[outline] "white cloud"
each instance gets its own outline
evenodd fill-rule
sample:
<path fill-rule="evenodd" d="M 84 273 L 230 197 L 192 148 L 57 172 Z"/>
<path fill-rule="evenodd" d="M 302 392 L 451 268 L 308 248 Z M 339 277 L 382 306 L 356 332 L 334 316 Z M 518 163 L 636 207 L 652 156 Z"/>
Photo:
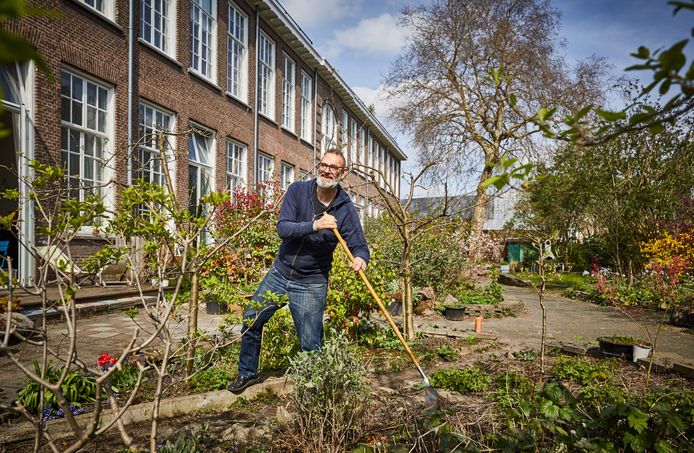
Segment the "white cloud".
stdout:
<path fill-rule="evenodd" d="M 406 28 L 400 27 L 397 23 L 397 17 L 386 13 L 377 17 L 362 19 L 356 26 L 341 30 L 335 32 L 331 45 L 338 48 L 344 49 L 344 48 L 362 51 L 373 54 L 394 54 L 399 52 L 406 43 L 409 38 L 409 32 Z"/>
<path fill-rule="evenodd" d="M 359 10 L 361 1 L 354 0 L 350 1 L 338 0 L 281 0 L 282 4 L 292 17 L 302 28 L 337 21 L 345 17 L 349 17 L 355 15 Z"/>

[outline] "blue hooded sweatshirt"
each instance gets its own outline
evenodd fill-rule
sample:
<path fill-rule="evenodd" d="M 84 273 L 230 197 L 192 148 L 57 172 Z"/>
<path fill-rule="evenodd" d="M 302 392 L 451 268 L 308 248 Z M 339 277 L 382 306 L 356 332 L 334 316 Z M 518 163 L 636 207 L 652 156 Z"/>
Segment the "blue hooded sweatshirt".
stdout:
<path fill-rule="evenodd" d="M 317 232 L 313 231 L 314 213 L 314 195 L 317 189 L 316 178 L 309 181 L 300 181 L 292 183 L 288 189 L 281 207 L 279 220 L 277 224 L 277 232 L 282 241 L 274 266 L 286 279 L 308 283 L 327 283 L 332 263 L 334 250 L 338 242 L 337 238 L 331 230 L 322 230 Z M 347 193 L 338 185 L 335 198 L 326 212 L 336 217 L 338 230 L 343 237 L 353 255 L 361 258 L 368 264 L 370 254 L 357 212 Z"/>

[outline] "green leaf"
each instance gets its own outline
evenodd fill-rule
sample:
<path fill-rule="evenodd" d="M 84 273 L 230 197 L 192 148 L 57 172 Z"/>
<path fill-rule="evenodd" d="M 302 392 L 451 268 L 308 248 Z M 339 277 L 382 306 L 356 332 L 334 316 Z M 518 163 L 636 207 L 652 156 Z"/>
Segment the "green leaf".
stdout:
<path fill-rule="evenodd" d="M 559 407 L 555 405 L 552 401 L 548 400 L 543 400 L 540 406 L 540 413 L 547 418 L 551 419 L 555 419 L 559 417 Z"/>
<path fill-rule="evenodd" d="M 632 53 L 631 56 L 641 59 L 648 59 L 650 56 L 650 50 L 646 47 L 644 46 L 640 46 L 637 51 L 636 53 Z"/>
<path fill-rule="evenodd" d="M 493 176 L 489 178 L 482 182 L 481 187 L 486 190 L 490 185 L 494 185 L 498 190 L 504 189 L 502 188 L 507 185 L 509 181 L 509 177 L 505 174 L 506 175 L 499 175 Z"/>
<path fill-rule="evenodd" d="M 649 127 L 650 132 L 654 134 L 658 134 L 663 132 L 665 129 L 665 127 L 660 123 L 655 123 Z"/>
<path fill-rule="evenodd" d="M 686 39 L 676 43 L 669 49 L 661 54 L 658 59 L 662 64 L 663 69 L 667 72 L 672 71 L 679 71 L 683 67 L 686 62 L 686 58 L 683 52 L 683 49 L 689 41 Z"/>
<path fill-rule="evenodd" d="M 659 91 L 661 95 L 664 95 L 669 91 L 672 81 L 671 79 L 666 79 L 661 85 Z"/>
<path fill-rule="evenodd" d="M 596 113 L 602 118 L 610 122 L 614 122 L 626 118 L 626 112 L 622 111 L 612 112 L 614 111 L 608 111 L 600 109 L 595 109 Z"/>
<path fill-rule="evenodd" d="M 556 110 L 555 108 L 551 109 L 541 108 L 537 113 L 537 118 L 540 123 L 542 123 L 546 120 L 550 118 L 554 114 Z"/>
<path fill-rule="evenodd" d="M 654 447 L 656 452 L 659 453 L 676 453 L 677 450 L 670 445 L 666 440 L 662 439 L 655 443 Z"/>
<path fill-rule="evenodd" d="M 629 412 L 627 419 L 629 426 L 634 429 L 639 433 L 646 429 L 649 415 L 636 408 L 632 408 Z"/>

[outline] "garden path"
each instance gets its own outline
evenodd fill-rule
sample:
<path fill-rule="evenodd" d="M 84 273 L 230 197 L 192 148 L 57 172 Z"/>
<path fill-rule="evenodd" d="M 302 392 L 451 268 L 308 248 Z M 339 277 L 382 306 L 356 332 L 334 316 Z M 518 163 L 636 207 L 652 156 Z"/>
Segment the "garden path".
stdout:
<path fill-rule="evenodd" d="M 596 305 L 588 302 L 572 300 L 551 292 L 545 295 L 547 311 L 547 326 L 548 340 L 552 342 L 583 344 L 597 340 L 598 337 L 615 335 L 644 337 L 638 325 L 616 309 Z M 513 349 L 536 348 L 540 345 L 542 324 L 542 312 L 537 294 L 533 288 L 504 286 L 504 304 L 524 303 L 524 310 L 518 317 L 483 319 L 483 332 L 496 337 L 499 342 L 511 345 Z M 667 358 L 694 365 L 694 330 L 664 324 L 657 342 L 656 358 Z M 474 332 L 474 319 L 462 321 L 449 321 L 442 317 L 419 319 L 417 324 L 427 330 L 437 326 L 436 330 L 455 331 L 462 333 Z M 644 323 L 654 335 L 658 325 L 657 320 L 651 319 Z"/>
<path fill-rule="evenodd" d="M 545 297 L 548 309 L 548 339 L 553 342 L 574 343 L 586 343 L 607 335 L 641 335 L 638 326 L 616 310 L 584 302 L 571 300 L 555 294 L 550 294 Z M 132 319 L 119 310 L 80 319 L 77 324 L 77 349 L 82 360 L 96 362 L 98 356 L 105 352 L 116 356 L 131 339 L 137 325 L 148 326 L 142 312 Z M 533 289 L 504 286 L 504 303 L 511 304 L 523 302 L 525 309 L 519 316 L 483 320 L 483 333 L 496 337 L 498 342 L 509 345 L 508 350 L 520 350 L 539 347 L 541 328 L 541 310 L 537 295 Z M 694 334 L 692 330 L 665 325 L 659 337 L 656 358 L 669 358 L 694 366 Z M 449 321 L 439 315 L 416 318 L 418 329 L 444 334 L 449 333 L 465 335 L 474 333 L 474 319 L 462 321 Z M 7 403 L 15 398 L 18 387 L 24 376 L 6 357 L 0 357 L 0 402 Z M 67 350 L 66 331 L 64 324 L 53 320 L 48 326 L 48 337 L 55 341 L 52 346 L 62 351 Z M 223 316 L 206 314 L 204 309 L 199 312 L 199 329 L 212 333 L 216 332 Z M 38 348 L 24 344 L 15 347 L 25 365 L 31 367 L 32 358 L 39 358 Z M 186 319 L 179 321 L 172 320 L 170 326 L 178 339 L 186 335 Z M 647 326 L 653 331 L 657 326 L 657 322 L 650 322 Z M 146 332 L 140 332 L 141 339 Z"/>

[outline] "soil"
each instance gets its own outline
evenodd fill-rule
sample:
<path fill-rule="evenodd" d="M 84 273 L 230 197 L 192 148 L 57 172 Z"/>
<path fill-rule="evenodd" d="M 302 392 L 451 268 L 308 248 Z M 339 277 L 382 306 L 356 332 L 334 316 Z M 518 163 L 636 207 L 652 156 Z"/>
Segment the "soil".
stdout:
<path fill-rule="evenodd" d="M 452 391 L 437 389 L 440 400 L 439 410 L 435 415 L 425 412 L 425 396 L 421 377 L 402 350 L 376 349 L 366 351 L 364 358 L 371 372 L 368 382 L 371 403 L 365 415 L 358 442 L 379 451 L 407 451 L 415 446 L 414 451 L 451 451 L 449 447 L 441 446 L 442 439 L 429 439 L 424 435 L 433 420 L 442 425 L 446 424 L 458 431 L 474 438 L 475 434 L 493 432 L 500 429 L 485 392 L 462 394 Z M 252 401 L 238 400 L 233 409 L 225 412 L 191 414 L 161 421 L 158 432 L 158 444 L 172 446 L 194 433 L 197 437 L 197 448 L 206 452 L 307 451 L 291 422 L 278 421 L 286 410 L 291 417 L 293 406 L 290 396 L 262 393 Z M 513 354 L 510 348 L 494 340 L 480 340 L 431 336 L 417 341 L 414 348 L 429 376 L 436 370 L 476 366 L 490 373 L 517 371 L 540 383 L 549 375 L 541 372 L 539 354 Z M 615 376 L 619 386 L 638 393 L 645 388 L 645 369 L 623 360 L 610 359 L 619 366 Z M 82 452 L 123 452 L 123 443 L 117 431 L 112 430 L 99 439 L 88 444 Z M 148 450 L 151 428 L 149 421 L 127 426 L 127 431 L 138 445 Z M 692 382 L 674 375 L 660 374 L 653 376 L 653 385 L 687 388 Z M 16 453 L 33 451 L 31 441 L 6 447 Z M 544 369 L 549 372 L 558 357 L 548 353 Z M 451 359 L 457 353 L 457 358 L 446 362 L 438 351 L 453 351 L 455 354 L 443 354 Z M 58 448 L 61 452 L 70 442 L 58 441 Z M 588 359 L 595 362 L 602 359 Z"/>
<path fill-rule="evenodd" d="M 539 351 L 542 313 L 537 296 L 531 288 L 504 287 L 504 303 L 512 305 L 523 303 L 523 311 L 516 317 L 484 319 L 482 335 L 474 335 L 474 320 L 450 321 L 435 313 L 417 317 L 417 330 L 430 333 L 426 338 L 418 339 L 414 349 L 428 375 L 439 369 L 450 368 L 463 368 L 474 365 L 491 372 L 516 370 L 539 382 L 548 376 L 540 371 Z M 432 416 L 424 412 L 424 394 L 421 377 L 402 350 L 376 349 L 364 353 L 364 362 L 371 372 L 368 384 L 372 398 L 359 441 L 379 451 L 409 450 L 414 447 L 414 451 L 451 451 L 440 446 L 419 445 L 428 437 L 423 435 L 431 426 Z M 210 452 L 251 451 L 302 451 L 293 425 L 278 422 L 277 413 L 292 412 L 290 397 L 265 394 L 253 401 L 240 403 L 230 411 L 219 413 L 193 414 L 160 421 L 158 444 L 175 443 L 181 434 L 197 432 L 202 450 Z M 555 293 L 546 296 L 548 339 L 550 343 L 592 343 L 600 336 L 617 335 L 641 335 L 639 326 L 617 311 L 585 302 L 567 300 Z M 436 419 L 473 438 L 482 432 L 489 433 L 499 429 L 498 422 L 485 393 L 460 394 L 456 392 L 440 390 L 441 408 Z M 672 357 L 691 363 L 694 340 L 691 330 L 665 325 L 658 340 L 657 357 Z M 619 368 L 615 378 L 621 387 L 636 392 L 643 391 L 645 384 L 645 370 L 627 361 L 617 361 Z M 90 444 L 82 451 L 121 452 L 123 443 L 115 429 Z M 652 381 L 655 386 L 691 388 L 692 382 L 671 374 L 655 374 Z M 127 426 L 127 430 L 139 446 L 148 447 L 151 427 L 149 422 Z M 118 336 L 102 338 L 102 344 L 95 344 L 93 339 L 80 337 L 95 358 L 98 352 L 115 350 L 111 344 Z M 84 321 L 92 326 L 100 322 L 102 326 L 113 325 L 110 316 L 120 324 L 113 331 L 122 331 L 123 315 L 113 314 Z M 21 444 L 0 446 L 0 451 L 32 451 L 31 441 Z M 167 396 L 174 396 L 188 392 L 187 387 L 177 386 Z M 557 357 L 547 355 L 545 370 L 550 370 Z M 3 378 L 9 377 L 9 364 L 1 364 Z M 657 318 L 644 323 L 652 331 L 657 325 Z M 58 441 L 58 450 L 62 451 L 68 442 Z M 458 354 L 442 354 L 446 349 Z"/>

